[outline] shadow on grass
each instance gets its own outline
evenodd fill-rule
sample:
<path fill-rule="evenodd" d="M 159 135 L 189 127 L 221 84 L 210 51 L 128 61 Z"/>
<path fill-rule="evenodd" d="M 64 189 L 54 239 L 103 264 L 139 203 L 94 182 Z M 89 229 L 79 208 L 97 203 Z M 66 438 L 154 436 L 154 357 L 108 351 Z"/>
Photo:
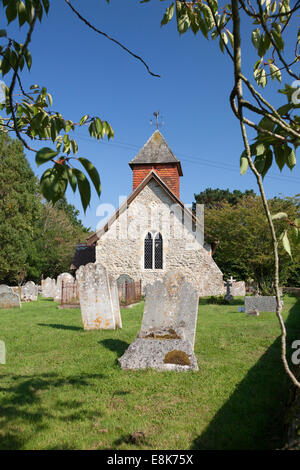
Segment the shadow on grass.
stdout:
<path fill-rule="evenodd" d="M 101 417 L 100 413 L 96 411 L 90 411 L 84 408 L 84 402 L 72 399 L 65 401 L 57 400 L 53 408 L 46 407 L 42 400 L 44 391 L 68 386 L 81 387 L 91 386 L 92 382 L 105 377 L 101 374 L 83 374 L 71 376 L 60 376 L 54 373 L 25 376 L 23 375 L 1 374 L 2 384 L 7 377 L 13 385 L 0 387 L 0 392 L 4 392 L 6 397 L 1 400 L 0 415 L 1 428 L 0 431 L 0 450 L 13 450 L 22 449 L 33 433 L 36 434 L 47 430 L 54 420 L 65 422 L 78 421 L 78 426 L 85 419 L 91 419 Z"/>
<path fill-rule="evenodd" d="M 282 448 L 285 443 L 285 431 L 284 418 L 285 408 L 288 398 L 291 383 L 283 367 L 280 355 L 281 341 L 279 336 L 240 383 L 230 398 L 217 413 L 203 433 L 194 440 L 191 449 L 219 450 L 224 449 L 271 449 Z M 289 358 L 291 354 L 290 343 L 299 336 L 300 322 L 300 298 L 291 309 L 286 324 L 288 339 L 287 349 Z M 277 321 L 276 316 L 273 321 Z"/>
<path fill-rule="evenodd" d="M 117 352 L 118 357 L 122 356 L 127 348 L 129 347 L 129 343 L 123 341 L 118 339 L 105 339 L 98 342 L 106 348 L 114 352 Z"/>
<path fill-rule="evenodd" d="M 64 330 L 81 331 L 83 332 L 84 331 L 82 327 L 79 327 L 70 325 L 54 324 L 39 323 L 36 325 L 41 326 L 43 326 L 52 328 Z"/>

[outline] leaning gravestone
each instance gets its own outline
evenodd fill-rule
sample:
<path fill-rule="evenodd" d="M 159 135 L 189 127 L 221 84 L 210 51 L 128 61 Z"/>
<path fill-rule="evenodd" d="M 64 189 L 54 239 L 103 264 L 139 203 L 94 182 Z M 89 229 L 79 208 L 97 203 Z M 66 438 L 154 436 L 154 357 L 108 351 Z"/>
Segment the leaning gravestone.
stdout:
<path fill-rule="evenodd" d="M 179 273 L 169 272 L 162 279 L 147 285 L 145 289 L 145 305 L 141 329 L 137 339 L 132 343 L 119 360 L 122 369 L 138 369 L 153 368 L 159 370 L 174 370 L 178 371 L 189 370 L 199 370 L 194 352 L 194 345 L 197 319 L 199 296 L 196 288 Z"/>
<path fill-rule="evenodd" d="M 16 307 L 20 308 L 21 306 L 20 298 L 18 294 L 14 292 L 12 288 L 6 285 L 0 285 L 0 308 L 5 308 L 3 309 Z"/>
<path fill-rule="evenodd" d="M 56 287 L 54 293 L 54 302 L 61 302 L 62 290 L 62 282 L 65 281 L 63 282 L 73 281 L 74 279 L 72 275 L 68 273 L 61 273 L 57 278 Z"/>
<path fill-rule="evenodd" d="M 37 301 L 38 297 L 38 286 L 32 281 L 28 281 L 21 289 L 21 300 L 25 302 L 33 301 Z"/>
<path fill-rule="evenodd" d="M 274 296 L 246 296 L 245 299 L 245 312 L 248 313 L 253 311 L 257 309 L 260 312 L 276 312 L 276 297 Z"/>
<path fill-rule="evenodd" d="M 42 280 L 42 290 L 41 294 L 43 298 L 54 298 L 55 291 L 56 287 L 56 280 L 49 277 L 48 277 L 44 280 Z"/>
<path fill-rule="evenodd" d="M 122 326 L 120 312 L 116 282 L 109 278 L 106 268 L 102 265 L 98 263 L 89 263 L 79 268 L 76 273 L 76 278 L 78 282 L 80 305 L 82 316 L 84 330 L 101 329 L 114 329 Z"/>

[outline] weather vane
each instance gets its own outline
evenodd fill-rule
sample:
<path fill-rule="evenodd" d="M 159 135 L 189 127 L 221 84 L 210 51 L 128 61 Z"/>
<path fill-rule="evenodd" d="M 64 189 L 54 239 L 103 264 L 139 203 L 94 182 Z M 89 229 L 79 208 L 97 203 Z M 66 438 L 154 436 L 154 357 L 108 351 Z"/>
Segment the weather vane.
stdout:
<path fill-rule="evenodd" d="M 160 112 L 159 110 L 153 113 L 154 119 L 153 117 L 150 121 L 151 125 L 157 129 L 157 130 L 163 126 L 164 124 L 164 122 L 162 120 L 162 115 L 161 117 Z"/>

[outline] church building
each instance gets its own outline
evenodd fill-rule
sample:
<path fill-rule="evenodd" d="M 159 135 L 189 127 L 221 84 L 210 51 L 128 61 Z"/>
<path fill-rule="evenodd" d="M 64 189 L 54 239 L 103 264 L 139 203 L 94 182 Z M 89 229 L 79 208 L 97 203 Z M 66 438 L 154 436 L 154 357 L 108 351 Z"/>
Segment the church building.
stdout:
<path fill-rule="evenodd" d="M 200 296 L 219 295 L 224 293 L 222 273 L 212 258 L 210 246 L 204 243 L 203 236 L 204 226 L 202 220 L 183 204 L 180 198 L 180 179 L 183 175 L 180 161 L 176 158 L 160 132 L 156 130 L 140 151 L 129 163 L 132 173 L 132 193 L 111 217 L 103 227 L 88 239 L 88 246 L 95 246 L 95 255 L 96 261 L 104 265 L 115 279 L 124 274 L 128 275 L 136 281 L 142 279 L 142 286 L 161 278 L 164 273 L 170 271 L 177 271 L 185 275 L 188 280 L 197 286 Z"/>

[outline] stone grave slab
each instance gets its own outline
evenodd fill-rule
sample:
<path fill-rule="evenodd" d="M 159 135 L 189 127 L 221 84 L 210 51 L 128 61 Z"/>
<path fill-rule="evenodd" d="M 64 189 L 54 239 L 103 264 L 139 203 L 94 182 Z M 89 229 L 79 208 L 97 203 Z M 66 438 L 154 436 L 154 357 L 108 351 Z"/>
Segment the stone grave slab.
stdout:
<path fill-rule="evenodd" d="M 57 302 L 61 302 L 62 290 L 62 282 L 65 281 L 63 282 L 73 281 L 74 279 L 72 275 L 68 273 L 62 273 L 57 277 L 56 286 L 54 294 L 54 301 Z"/>
<path fill-rule="evenodd" d="M 23 287 L 22 285 L 21 292 L 21 300 L 25 302 L 33 301 L 37 301 L 38 297 L 38 286 L 32 281 L 27 281 Z"/>
<path fill-rule="evenodd" d="M 257 309 L 260 312 L 276 312 L 276 297 L 274 296 L 245 296 L 245 312 L 248 313 Z"/>
<path fill-rule="evenodd" d="M 114 281 L 110 282 L 106 268 L 102 265 L 98 263 L 90 263 L 79 268 L 76 273 L 76 277 L 78 284 L 80 303 L 84 330 L 103 329 L 114 329 L 121 324 L 118 302 L 118 296 Z"/>
<path fill-rule="evenodd" d="M 148 367 L 160 370 L 174 370 L 178 371 L 193 370 L 198 370 L 196 358 L 193 351 L 194 347 L 199 297 L 196 287 L 187 281 L 183 275 L 177 272 L 169 272 L 161 279 L 145 286 L 145 305 L 141 328 L 138 338 L 132 343 L 119 360 L 122 368 L 127 369 L 143 369 Z"/>
<path fill-rule="evenodd" d="M 44 280 L 42 280 L 42 289 L 41 296 L 44 298 L 54 298 L 56 286 L 56 280 L 49 277 L 48 277 Z"/>

